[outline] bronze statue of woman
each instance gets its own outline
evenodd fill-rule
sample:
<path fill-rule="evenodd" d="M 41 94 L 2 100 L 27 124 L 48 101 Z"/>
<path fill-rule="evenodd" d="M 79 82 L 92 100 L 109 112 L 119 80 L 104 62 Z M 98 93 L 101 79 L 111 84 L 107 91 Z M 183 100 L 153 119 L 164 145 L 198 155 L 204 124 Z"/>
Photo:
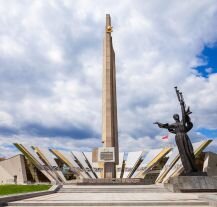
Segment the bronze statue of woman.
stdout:
<path fill-rule="evenodd" d="M 167 124 L 163 124 L 159 122 L 155 122 L 154 124 L 157 124 L 160 128 L 164 128 L 168 129 L 169 132 L 176 134 L 175 136 L 175 140 L 179 151 L 180 156 L 184 169 L 185 176 L 186 175 L 190 175 L 194 172 L 198 171 L 195 164 L 195 158 L 192 144 L 187 134 L 187 132 L 191 130 L 193 126 L 193 124 L 191 121 L 189 114 L 191 114 L 190 109 L 185 110 L 185 105 L 182 93 L 177 90 L 177 87 L 175 87 L 178 98 L 178 99 L 180 103 L 182 114 L 182 118 L 181 122 L 178 114 L 174 114 L 173 117 L 175 121 L 175 123 L 171 124 L 165 123 Z"/>

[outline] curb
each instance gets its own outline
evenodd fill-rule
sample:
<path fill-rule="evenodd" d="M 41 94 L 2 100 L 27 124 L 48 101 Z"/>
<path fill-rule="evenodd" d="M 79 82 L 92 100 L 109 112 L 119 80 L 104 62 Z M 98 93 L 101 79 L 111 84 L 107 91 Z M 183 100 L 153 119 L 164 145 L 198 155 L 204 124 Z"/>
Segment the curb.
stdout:
<path fill-rule="evenodd" d="M 35 197 L 42 196 L 55 193 L 63 186 L 61 185 L 53 185 L 49 190 L 36 192 L 27 193 L 17 194 L 9 195 L 0 197 L 0 206 L 8 206 L 8 202 L 10 202 L 26 199 Z"/>

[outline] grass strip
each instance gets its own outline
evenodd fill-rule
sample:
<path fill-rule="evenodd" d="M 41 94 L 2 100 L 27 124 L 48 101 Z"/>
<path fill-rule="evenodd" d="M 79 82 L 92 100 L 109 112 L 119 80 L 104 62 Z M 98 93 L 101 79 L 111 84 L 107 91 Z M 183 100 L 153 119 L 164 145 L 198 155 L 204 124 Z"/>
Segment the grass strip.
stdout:
<path fill-rule="evenodd" d="M 0 196 L 14 194 L 26 193 L 30 192 L 34 192 L 47 190 L 52 186 L 50 185 L 0 185 Z"/>

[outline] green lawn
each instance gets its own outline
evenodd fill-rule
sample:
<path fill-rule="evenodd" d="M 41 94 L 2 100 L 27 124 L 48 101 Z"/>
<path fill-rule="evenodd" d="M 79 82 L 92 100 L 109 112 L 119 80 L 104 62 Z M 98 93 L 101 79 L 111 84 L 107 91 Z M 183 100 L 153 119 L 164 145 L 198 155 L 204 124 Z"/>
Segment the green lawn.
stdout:
<path fill-rule="evenodd" d="M 0 185 L 0 196 L 4 195 L 15 194 L 31 192 L 40 191 L 48 190 L 51 186 L 52 185 Z"/>

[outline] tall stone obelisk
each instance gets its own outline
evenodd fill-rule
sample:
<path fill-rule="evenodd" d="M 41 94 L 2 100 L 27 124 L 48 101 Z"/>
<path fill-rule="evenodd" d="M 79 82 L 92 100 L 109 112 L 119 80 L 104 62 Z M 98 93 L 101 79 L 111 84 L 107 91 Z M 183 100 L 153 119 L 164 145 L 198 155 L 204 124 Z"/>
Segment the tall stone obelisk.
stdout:
<path fill-rule="evenodd" d="M 104 178 L 116 178 L 116 165 L 118 164 L 119 160 L 118 134 L 117 111 L 116 87 L 116 78 L 115 57 L 115 53 L 113 48 L 111 32 L 112 32 L 111 19 L 109 14 L 106 14 L 106 23 L 104 40 L 103 55 L 103 83 L 102 106 L 102 139 L 103 147 L 107 148 L 114 147 L 114 162 L 104 162 Z"/>

